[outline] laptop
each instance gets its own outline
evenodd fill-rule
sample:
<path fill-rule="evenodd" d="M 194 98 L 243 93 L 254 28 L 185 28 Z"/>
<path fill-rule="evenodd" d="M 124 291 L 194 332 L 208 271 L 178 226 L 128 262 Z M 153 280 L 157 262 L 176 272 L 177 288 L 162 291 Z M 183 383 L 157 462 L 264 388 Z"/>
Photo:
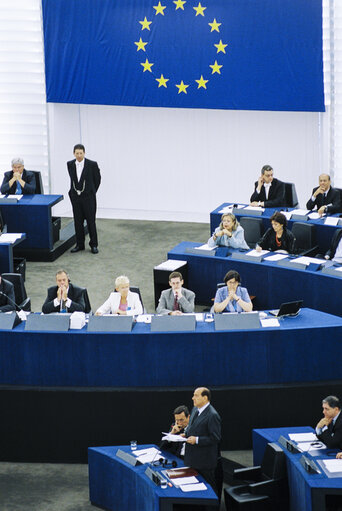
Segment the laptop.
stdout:
<path fill-rule="evenodd" d="M 269 313 L 277 317 L 292 316 L 297 316 L 300 310 L 303 303 L 303 300 L 299 300 L 297 301 L 282 303 L 279 309 L 270 310 Z"/>

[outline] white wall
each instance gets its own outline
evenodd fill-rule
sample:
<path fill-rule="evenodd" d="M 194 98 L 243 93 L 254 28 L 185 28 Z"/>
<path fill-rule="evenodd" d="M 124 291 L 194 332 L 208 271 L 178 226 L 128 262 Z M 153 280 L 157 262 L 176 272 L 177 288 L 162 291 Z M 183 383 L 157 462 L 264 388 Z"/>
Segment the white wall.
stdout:
<path fill-rule="evenodd" d="M 320 172 L 327 171 L 328 153 L 327 142 L 328 138 L 327 114 L 295 112 L 270 112 L 144 108 L 86 105 L 49 104 L 49 113 L 51 193 L 63 193 L 66 199 L 53 209 L 55 214 L 68 216 L 71 210 L 67 193 L 69 186 L 66 161 L 73 158 L 72 149 L 74 144 L 81 142 L 85 145 L 87 157 L 98 161 L 102 174 L 102 183 L 98 193 L 98 217 L 208 222 L 209 212 L 221 203 L 230 201 L 247 202 L 253 190 L 253 185 L 263 164 L 273 165 L 275 176 L 285 181 L 295 182 L 299 199 L 303 206 L 308 198 Z"/>

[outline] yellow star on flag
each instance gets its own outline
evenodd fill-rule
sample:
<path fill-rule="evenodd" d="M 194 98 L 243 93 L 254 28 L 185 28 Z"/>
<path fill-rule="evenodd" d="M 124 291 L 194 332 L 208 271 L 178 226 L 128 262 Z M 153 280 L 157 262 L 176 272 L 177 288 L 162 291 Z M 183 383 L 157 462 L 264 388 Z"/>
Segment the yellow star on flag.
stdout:
<path fill-rule="evenodd" d="M 215 31 L 219 32 L 219 26 L 221 26 L 221 23 L 217 23 L 215 17 L 212 23 L 208 23 L 209 26 L 211 26 L 211 32 Z"/>
<path fill-rule="evenodd" d="M 144 69 L 143 68 L 143 72 L 147 71 L 152 72 L 151 68 L 154 64 L 149 62 L 147 58 L 146 59 L 145 63 L 141 63 L 141 65 L 142 65 Z"/>
<path fill-rule="evenodd" d="M 143 42 L 141 38 L 140 39 L 139 41 L 134 43 L 135 44 L 137 45 L 137 51 L 142 50 L 145 52 L 145 47 L 148 43 L 147 42 Z"/>
<path fill-rule="evenodd" d="M 176 10 L 180 8 L 181 9 L 184 11 L 184 4 L 187 2 L 184 0 L 174 0 L 173 2 L 176 6 Z"/>
<path fill-rule="evenodd" d="M 213 63 L 215 64 L 208 66 L 212 68 L 212 74 L 216 73 L 221 74 L 220 69 L 220 68 L 224 66 L 222 65 L 218 65 L 217 61 L 215 59 L 215 63 Z"/>
<path fill-rule="evenodd" d="M 139 22 L 142 26 L 142 27 L 141 31 L 142 30 L 146 29 L 150 31 L 150 23 L 151 25 L 152 21 L 147 21 L 146 15 L 143 21 L 139 21 Z"/>
<path fill-rule="evenodd" d="M 196 12 L 196 16 L 200 14 L 200 15 L 204 16 L 204 11 L 206 8 L 207 7 L 202 7 L 200 1 L 197 7 L 193 7 L 193 8 Z"/>
<path fill-rule="evenodd" d="M 180 84 L 176 85 L 176 86 L 179 90 L 178 89 L 178 94 L 181 94 L 179 93 L 184 92 L 186 94 L 187 94 L 187 90 L 186 90 L 189 85 L 185 85 L 183 81 L 183 79 Z"/>
<path fill-rule="evenodd" d="M 157 80 L 159 84 L 158 87 L 158 88 L 162 86 L 166 88 L 167 88 L 167 84 L 166 86 L 167 81 L 169 81 L 169 79 L 165 78 L 164 77 L 162 73 L 160 77 L 161 78 L 156 78 L 156 82 Z"/>
<path fill-rule="evenodd" d="M 153 6 L 153 7 L 156 11 L 155 15 L 159 14 L 159 13 L 163 15 L 164 17 L 164 9 L 166 9 L 166 6 L 162 6 L 160 0 L 157 6 Z"/>
<path fill-rule="evenodd" d="M 207 88 L 206 85 L 206 83 L 210 80 L 207 80 L 203 79 L 203 78 L 202 74 L 199 80 L 195 80 L 198 84 L 198 89 L 202 87 L 205 89 Z"/>
<path fill-rule="evenodd" d="M 214 44 L 214 45 L 217 49 L 217 53 L 222 52 L 225 54 L 226 53 L 225 48 L 229 45 L 227 44 L 223 44 L 221 39 L 218 44 Z"/>

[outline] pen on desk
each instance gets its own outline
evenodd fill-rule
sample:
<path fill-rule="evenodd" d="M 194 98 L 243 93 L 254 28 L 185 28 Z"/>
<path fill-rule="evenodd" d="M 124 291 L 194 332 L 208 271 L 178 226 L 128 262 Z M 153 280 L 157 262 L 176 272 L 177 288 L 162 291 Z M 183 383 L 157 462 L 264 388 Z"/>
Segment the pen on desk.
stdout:
<path fill-rule="evenodd" d="M 169 487 L 172 487 L 172 484 L 169 482 L 167 483 Z"/>

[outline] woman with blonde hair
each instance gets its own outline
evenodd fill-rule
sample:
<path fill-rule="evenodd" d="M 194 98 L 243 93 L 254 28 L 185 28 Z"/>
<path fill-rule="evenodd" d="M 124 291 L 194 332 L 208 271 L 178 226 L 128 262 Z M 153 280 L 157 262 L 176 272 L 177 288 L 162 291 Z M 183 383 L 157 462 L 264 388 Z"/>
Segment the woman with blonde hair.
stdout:
<path fill-rule="evenodd" d="M 226 213 L 222 215 L 220 225 L 215 230 L 212 237 L 208 241 L 208 245 L 212 247 L 216 246 L 220 246 L 233 248 L 240 249 L 249 249 L 244 237 L 244 230 L 239 223 L 236 218 L 234 214 L 230 213 Z"/>
<path fill-rule="evenodd" d="M 108 314 L 129 315 L 138 315 L 143 313 L 143 308 L 138 294 L 130 291 L 129 286 L 129 281 L 128 277 L 123 275 L 116 278 L 115 283 L 115 292 L 112 292 L 106 302 L 98 308 L 95 314 L 98 315 Z"/>

